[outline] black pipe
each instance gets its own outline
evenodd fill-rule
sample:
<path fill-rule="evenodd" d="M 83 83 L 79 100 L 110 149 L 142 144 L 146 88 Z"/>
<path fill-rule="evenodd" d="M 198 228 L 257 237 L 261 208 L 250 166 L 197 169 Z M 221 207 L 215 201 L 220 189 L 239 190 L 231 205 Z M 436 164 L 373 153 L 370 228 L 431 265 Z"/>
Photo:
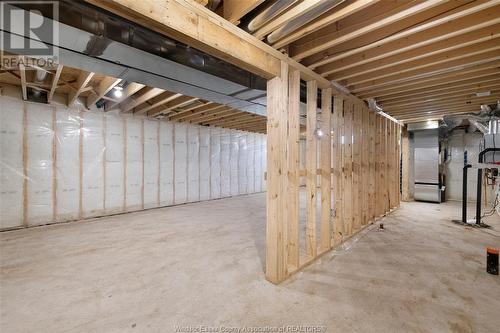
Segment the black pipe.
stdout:
<path fill-rule="evenodd" d="M 467 187 L 468 169 L 471 168 L 471 165 L 467 163 L 467 151 L 464 151 L 464 160 L 463 175 L 463 179 L 462 200 L 462 223 L 467 223 Z"/>
<path fill-rule="evenodd" d="M 477 188 L 476 215 L 476 224 L 480 226 L 481 220 L 481 212 L 482 190 L 482 168 L 478 168 Z M 482 151 L 479 154 L 478 162 L 483 164 L 484 156 L 484 155 L 490 152 L 493 152 L 500 151 L 500 148 L 487 148 Z"/>

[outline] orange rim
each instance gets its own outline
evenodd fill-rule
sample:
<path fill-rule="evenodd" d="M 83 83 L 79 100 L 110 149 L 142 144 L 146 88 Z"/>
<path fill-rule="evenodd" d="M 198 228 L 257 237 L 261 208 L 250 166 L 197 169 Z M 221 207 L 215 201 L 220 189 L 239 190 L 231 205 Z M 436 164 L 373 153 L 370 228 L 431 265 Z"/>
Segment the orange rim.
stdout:
<path fill-rule="evenodd" d="M 497 255 L 499 254 L 499 250 L 494 248 L 489 248 L 488 246 L 487 251 L 487 253 L 493 254 L 497 254 Z"/>

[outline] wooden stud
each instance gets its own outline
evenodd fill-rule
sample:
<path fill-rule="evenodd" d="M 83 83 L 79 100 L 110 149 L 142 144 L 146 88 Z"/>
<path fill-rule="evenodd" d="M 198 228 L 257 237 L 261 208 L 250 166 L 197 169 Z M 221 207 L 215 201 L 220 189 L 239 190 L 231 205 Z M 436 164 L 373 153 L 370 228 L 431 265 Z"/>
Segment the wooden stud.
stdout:
<path fill-rule="evenodd" d="M 353 234 L 353 205 L 352 207 L 353 200 L 352 177 L 352 165 L 353 149 L 352 145 L 353 127 L 353 105 L 349 102 L 344 103 L 344 121 L 343 154 L 343 181 L 342 188 L 344 193 L 342 200 L 345 231 L 346 238 L 347 237 Z"/>
<path fill-rule="evenodd" d="M 305 246 L 306 260 L 308 261 L 315 257 L 317 253 L 316 236 L 316 207 L 317 201 L 316 194 L 317 190 L 316 186 L 317 152 L 317 141 L 316 137 L 317 123 L 316 117 L 317 109 L 317 83 L 314 81 L 307 81 L 307 115 L 306 138 L 306 219 Z"/>
<path fill-rule="evenodd" d="M 342 98 L 338 96 L 334 96 L 333 115 L 333 138 L 334 172 L 334 206 L 335 212 L 333 240 L 333 245 L 335 246 L 341 243 L 343 239 L 345 231 L 344 231 L 343 200 L 343 148 L 344 144 L 343 119 L 343 112 L 344 102 Z"/>
<path fill-rule="evenodd" d="M 300 163 L 299 147 L 300 135 L 300 72 L 297 70 L 291 70 L 289 80 L 289 98 L 288 145 L 288 195 L 288 207 L 287 211 L 288 215 L 288 264 L 290 272 L 299 268 L 299 197 L 300 177 L 299 173 Z"/>
<path fill-rule="evenodd" d="M 323 133 L 320 143 L 320 158 L 321 180 L 321 219 L 320 240 L 321 252 L 328 251 L 331 247 L 331 215 L 332 187 L 331 181 L 332 175 L 332 163 L 331 159 L 332 155 L 331 149 L 332 145 L 331 140 L 331 125 L 332 103 L 332 90 L 328 88 L 322 90 L 321 94 L 322 98 L 321 113 L 321 129 Z"/>
<path fill-rule="evenodd" d="M 352 146 L 352 182 L 353 200 L 352 204 L 353 218 L 353 226 L 352 233 L 356 232 L 361 229 L 362 208 L 361 195 L 361 178 L 362 174 L 361 167 L 361 149 L 363 144 L 362 139 L 362 111 L 360 105 L 354 105 L 352 136 L 353 141 Z"/>

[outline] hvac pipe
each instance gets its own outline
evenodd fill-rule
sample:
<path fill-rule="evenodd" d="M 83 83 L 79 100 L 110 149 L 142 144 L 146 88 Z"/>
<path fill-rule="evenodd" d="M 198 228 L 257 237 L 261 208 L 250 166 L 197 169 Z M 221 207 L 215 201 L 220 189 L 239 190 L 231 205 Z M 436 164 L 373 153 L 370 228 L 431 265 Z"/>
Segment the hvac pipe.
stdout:
<path fill-rule="evenodd" d="M 272 44 L 285 37 L 294 31 L 313 20 L 327 11 L 333 8 L 346 0 L 322 0 L 318 5 L 313 7 L 301 15 L 302 16 L 297 17 L 275 31 L 268 35 L 267 41 Z"/>
<path fill-rule="evenodd" d="M 258 29 L 271 20 L 280 14 L 294 4 L 298 2 L 298 0 L 278 0 L 273 3 L 265 9 L 249 22 L 248 26 L 248 30 L 252 32 L 256 31 Z"/>

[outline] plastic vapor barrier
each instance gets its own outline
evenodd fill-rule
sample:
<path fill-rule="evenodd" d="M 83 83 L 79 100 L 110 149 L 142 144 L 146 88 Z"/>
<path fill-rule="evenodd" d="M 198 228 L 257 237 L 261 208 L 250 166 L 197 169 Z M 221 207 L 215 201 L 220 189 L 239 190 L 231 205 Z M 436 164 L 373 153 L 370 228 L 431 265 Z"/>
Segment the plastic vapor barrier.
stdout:
<path fill-rule="evenodd" d="M 67 221 L 198 201 L 223 198 L 235 195 L 259 192 L 266 188 L 263 181 L 266 159 L 265 135 L 227 129 L 161 121 L 128 115 L 122 115 L 114 111 L 105 113 L 98 110 L 88 110 L 80 106 L 71 107 L 24 102 L 18 98 L 0 95 L 0 229 L 21 227 Z"/>
<path fill-rule="evenodd" d="M 210 127 L 200 127 L 199 130 L 199 200 L 203 201 L 210 199 L 210 159 L 211 161 L 210 152 Z"/>
<path fill-rule="evenodd" d="M 115 213 L 123 211 L 124 206 L 125 188 L 124 184 L 125 170 L 125 147 L 124 126 L 125 120 L 121 118 L 106 115 L 105 120 L 105 133 L 106 131 L 105 140 L 105 207 L 106 213 Z M 76 164 L 75 168 L 79 168 Z"/>
<path fill-rule="evenodd" d="M 125 131 L 126 133 L 126 189 L 125 193 L 126 203 L 126 210 L 130 211 L 135 210 L 142 209 L 142 197 L 143 165 L 142 160 L 143 156 L 142 154 L 143 150 L 142 139 L 142 120 L 138 121 L 132 118 L 127 118 Z"/>
<path fill-rule="evenodd" d="M 79 219 L 79 214 L 80 197 L 79 188 L 80 184 L 79 177 L 80 168 L 79 163 L 80 122 L 81 118 L 79 112 L 65 108 L 58 108 L 56 112 L 56 149 L 57 155 L 55 159 L 55 166 L 57 182 L 56 192 L 57 210 L 56 220 L 61 221 Z"/>
<path fill-rule="evenodd" d="M 144 208 L 159 207 L 159 194 L 158 190 L 159 176 L 159 159 L 158 140 L 159 122 L 145 119 L 144 122 L 144 179 L 143 183 L 144 189 Z"/>
<path fill-rule="evenodd" d="M 216 128 L 211 128 L 210 156 L 210 199 L 217 199 L 221 197 L 221 135 L 222 129 Z"/>
<path fill-rule="evenodd" d="M 239 195 L 239 185 L 238 183 L 239 179 L 238 175 L 239 157 L 239 132 L 236 130 L 231 130 L 230 133 L 230 196 Z"/>
<path fill-rule="evenodd" d="M 220 140 L 221 151 L 220 154 L 221 179 L 221 197 L 229 197 L 231 194 L 231 166 L 230 162 L 231 140 L 231 131 L 226 129 L 221 129 Z"/>
<path fill-rule="evenodd" d="M 28 157 L 26 164 L 28 174 L 27 191 L 27 199 L 30 204 L 30 210 L 28 211 L 27 220 L 29 224 L 41 224 L 45 221 L 52 219 L 53 209 L 53 153 L 54 133 L 52 127 L 52 119 L 54 110 L 38 104 L 27 104 L 26 124 L 27 144 L 26 146 Z"/>
<path fill-rule="evenodd" d="M 199 139 L 199 126 L 188 126 L 188 166 L 187 170 L 188 186 L 188 202 L 194 202 L 199 201 L 199 146 L 200 148 Z"/>
<path fill-rule="evenodd" d="M 173 124 L 166 122 L 160 122 L 160 136 L 159 140 L 160 144 L 160 206 L 170 205 L 174 204 L 174 149 Z"/>
<path fill-rule="evenodd" d="M 8 228 L 18 226 L 23 223 L 23 185 L 24 181 L 23 158 L 23 103 L 19 101 L 0 97 L 0 166 L 0 228 Z"/>
<path fill-rule="evenodd" d="M 174 169 L 174 175 L 175 179 L 174 186 L 174 204 L 181 204 L 187 202 L 187 133 L 187 124 L 177 123 L 174 126 L 175 139 L 174 154 L 175 158 Z"/>

